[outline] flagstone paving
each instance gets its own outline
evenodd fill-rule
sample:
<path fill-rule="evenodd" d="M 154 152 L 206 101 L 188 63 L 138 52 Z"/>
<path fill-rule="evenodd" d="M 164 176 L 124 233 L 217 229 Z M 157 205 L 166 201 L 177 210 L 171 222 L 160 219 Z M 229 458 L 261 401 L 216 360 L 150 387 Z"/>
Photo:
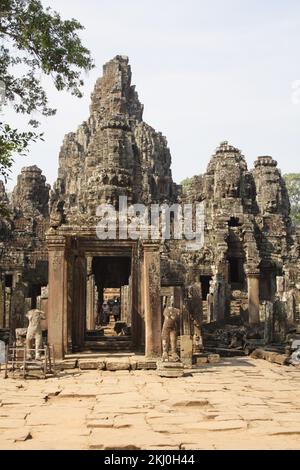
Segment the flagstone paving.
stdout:
<path fill-rule="evenodd" d="M 173 379 L 161 378 L 153 371 L 92 371 L 65 370 L 57 378 L 21 380 L 14 378 L 4 379 L 4 373 L 0 374 L 0 449 L 97 449 L 101 450 L 132 449 L 300 449 L 300 369 L 248 358 L 225 359 L 218 364 L 203 365 L 200 369 L 194 369 L 181 378 Z"/>

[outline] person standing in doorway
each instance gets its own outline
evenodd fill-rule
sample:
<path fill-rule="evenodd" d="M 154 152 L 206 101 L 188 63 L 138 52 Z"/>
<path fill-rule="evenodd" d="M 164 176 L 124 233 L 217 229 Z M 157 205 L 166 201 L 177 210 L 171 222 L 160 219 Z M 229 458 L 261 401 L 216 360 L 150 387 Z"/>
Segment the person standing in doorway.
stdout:
<path fill-rule="evenodd" d="M 114 316 L 115 322 L 119 320 L 120 320 L 120 304 L 119 299 L 115 299 L 114 302 L 112 309 L 112 313 Z"/>
<path fill-rule="evenodd" d="M 105 300 L 102 305 L 102 322 L 103 324 L 107 324 L 109 320 L 110 310 L 110 308 L 107 302 Z"/>

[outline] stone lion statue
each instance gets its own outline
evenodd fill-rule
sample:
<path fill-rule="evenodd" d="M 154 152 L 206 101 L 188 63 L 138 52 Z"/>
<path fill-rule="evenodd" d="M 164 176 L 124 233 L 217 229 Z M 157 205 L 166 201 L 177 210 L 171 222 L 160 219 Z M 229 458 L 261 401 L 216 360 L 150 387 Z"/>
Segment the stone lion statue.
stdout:
<path fill-rule="evenodd" d="M 177 362 L 181 361 L 176 351 L 177 341 L 177 320 L 180 314 L 180 310 L 174 307 L 174 299 L 172 295 L 169 302 L 169 306 L 166 306 L 163 313 L 164 321 L 162 331 L 162 345 L 163 353 L 162 358 L 163 362 L 169 361 L 169 351 L 171 354 L 171 360 Z"/>
<path fill-rule="evenodd" d="M 33 341 L 35 339 L 35 359 L 41 359 L 41 355 L 40 350 L 42 347 L 42 334 L 41 321 L 46 319 L 44 312 L 40 310 L 36 309 L 32 309 L 27 312 L 26 316 L 29 322 L 29 325 L 27 330 L 26 339 L 26 346 L 27 350 L 32 349 Z M 31 351 L 28 351 L 27 356 L 29 360 L 32 356 Z"/>

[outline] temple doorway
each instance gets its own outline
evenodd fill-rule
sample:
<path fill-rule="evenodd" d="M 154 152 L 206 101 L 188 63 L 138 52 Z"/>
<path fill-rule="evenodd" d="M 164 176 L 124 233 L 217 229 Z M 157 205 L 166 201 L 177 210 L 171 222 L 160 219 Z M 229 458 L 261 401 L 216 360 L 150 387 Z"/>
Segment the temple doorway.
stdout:
<path fill-rule="evenodd" d="M 229 236 L 227 241 L 228 245 L 228 252 L 227 256 L 228 266 L 228 281 L 231 286 L 231 290 L 234 291 L 234 290 L 243 291 L 246 287 L 246 276 L 244 268 L 245 258 L 245 253 L 244 248 L 240 239 L 239 228 L 234 226 L 232 221 L 229 230 Z"/>
<path fill-rule="evenodd" d="M 207 300 L 207 297 L 209 293 L 210 288 L 210 284 L 212 280 L 212 276 L 205 275 L 201 275 L 200 278 L 201 287 L 202 295 L 202 300 L 205 301 Z"/>
<path fill-rule="evenodd" d="M 229 257 L 228 262 L 229 260 L 229 281 L 232 286 L 233 289 L 237 289 L 241 290 L 243 288 L 245 276 L 244 272 L 243 259 L 234 257 Z"/>
<path fill-rule="evenodd" d="M 276 270 L 271 266 L 272 267 L 266 266 L 267 267 L 262 266 L 260 272 L 260 301 L 274 301 L 274 297 L 276 293 L 276 276 L 283 274 L 279 271 L 278 270 L 279 274 L 277 274 Z"/>
<path fill-rule="evenodd" d="M 86 331 L 85 340 L 85 344 L 89 349 L 96 350 L 128 349 L 131 338 L 132 314 L 132 304 L 131 257 L 127 256 L 94 256 L 88 260 L 87 285 Z"/>

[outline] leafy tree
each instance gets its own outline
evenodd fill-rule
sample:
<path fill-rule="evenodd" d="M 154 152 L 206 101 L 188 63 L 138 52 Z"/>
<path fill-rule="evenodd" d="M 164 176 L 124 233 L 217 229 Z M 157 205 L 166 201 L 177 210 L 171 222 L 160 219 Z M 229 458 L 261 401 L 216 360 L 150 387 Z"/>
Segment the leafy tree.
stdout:
<path fill-rule="evenodd" d="M 39 0 L 0 0 L 0 86 L 5 92 L 5 104 L 12 106 L 16 113 L 28 115 L 28 131 L 20 132 L 8 123 L 0 122 L 0 174 L 6 181 L 12 164 L 14 153 L 22 154 L 28 150 L 30 144 L 43 136 L 35 131 L 39 124 L 38 120 L 32 119 L 32 113 L 37 112 L 44 116 L 52 116 L 57 111 L 49 106 L 47 95 L 41 83 L 41 78 L 43 74 L 51 76 L 57 90 L 65 90 L 78 97 L 82 96 L 81 90 L 83 83 L 81 72 L 91 70 L 94 66 L 89 52 L 82 44 L 77 32 L 84 28 L 76 19 L 62 20 L 59 14 L 49 8 L 44 8 Z"/>
<path fill-rule="evenodd" d="M 288 191 L 290 199 L 291 205 L 291 216 L 293 221 L 296 225 L 300 225 L 300 173 L 291 173 L 293 174 L 288 174 L 284 175 L 284 177 Z"/>
<path fill-rule="evenodd" d="M 192 183 L 193 179 L 194 178 L 185 178 L 185 179 L 181 181 L 180 185 L 182 186 L 182 191 L 183 195 L 187 194 L 188 191 Z"/>

